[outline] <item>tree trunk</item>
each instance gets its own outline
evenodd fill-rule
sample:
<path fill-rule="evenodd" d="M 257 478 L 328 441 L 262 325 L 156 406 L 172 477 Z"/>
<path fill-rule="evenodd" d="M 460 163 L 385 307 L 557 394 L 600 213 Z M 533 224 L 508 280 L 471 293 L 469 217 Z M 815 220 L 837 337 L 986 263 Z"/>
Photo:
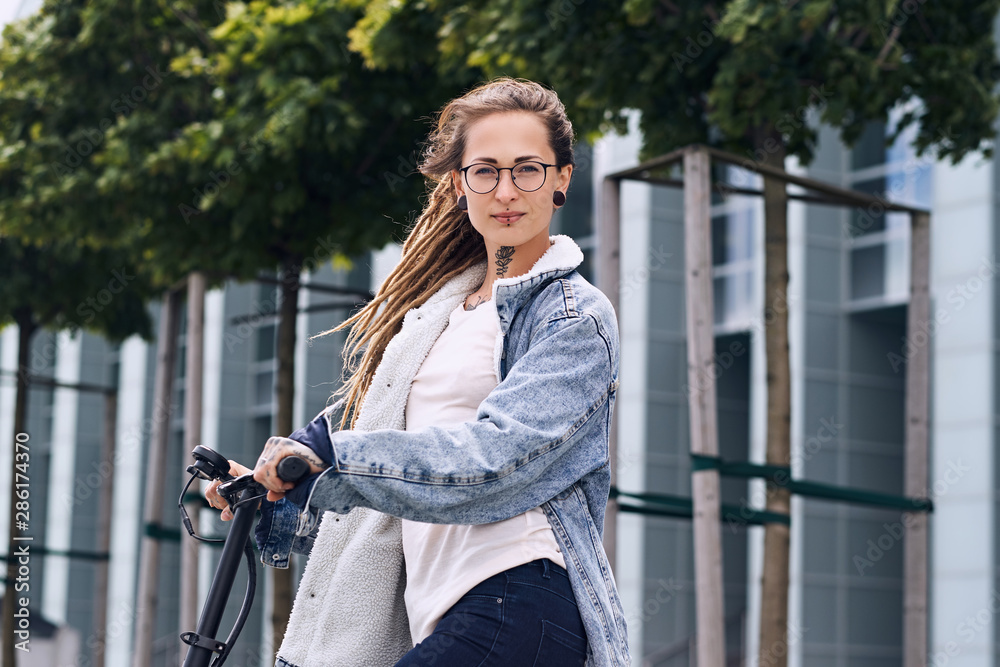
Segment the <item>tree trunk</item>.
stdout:
<path fill-rule="evenodd" d="M 158 348 L 152 417 L 151 447 L 146 468 L 147 477 L 144 512 L 145 526 L 160 526 L 163 518 L 164 471 L 167 466 L 167 453 L 177 341 L 177 330 L 179 317 L 180 293 L 170 289 L 163 297 L 157 343 Z M 160 556 L 160 539 L 147 533 L 142 538 L 136 620 L 132 667 L 149 667 L 152 660 L 152 645 L 158 595 Z"/>
<path fill-rule="evenodd" d="M 108 473 L 103 481 L 100 494 L 97 530 L 97 552 L 109 555 L 108 559 L 98 562 L 95 568 L 93 633 L 94 643 L 94 651 L 93 664 L 97 667 L 104 667 L 105 663 L 107 632 L 107 612 L 109 585 L 110 552 L 113 505 L 113 492 L 115 461 L 117 406 L 117 393 L 108 392 L 104 394 L 104 427 L 101 457 L 101 465 L 108 464 Z M 117 377 L 113 384 L 117 387 Z"/>
<path fill-rule="evenodd" d="M 184 449 L 181 454 L 183 470 L 191 463 L 191 450 L 201 442 L 202 410 L 204 322 L 205 274 L 195 271 L 188 276 L 188 316 L 186 341 L 185 378 Z M 196 628 L 198 619 L 198 569 L 199 542 L 185 536 L 181 541 L 181 569 L 180 626 L 181 632 L 192 631 Z M 197 532 L 199 528 L 199 516 L 202 505 L 198 501 L 187 505 L 193 529 Z M 187 652 L 188 646 L 178 639 L 178 646 L 182 658 Z M 196 483 L 191 487 L 197 493 L 201 487 Z"/>
<path fill-rule="evenodd" d="M 765 220 L 765 285 L 764 302 L 767 390 L 767 443 L 766 460 L 769 465 L 790 465 L 790 378 L 788 332 L 787 196 L 785 183 L 771 178 L 764 178 Z M 765 529 L 761 600 L 759 660 L 760 667 L 786 667 L 789 649 L 787 642 L 790 526 L 776 523 L 767 523 Z M 759 136 L 765 140 L 756 142 L 765 156 L 764 164 L 783 169 L 786 151 L 779 134 L 772 130 Z M 786 514 L 790 513 L 790 494 L 786 487 L 777 487 L 769 483 L 766 506 L 767 511 Z M 762 146 L 778 147 L 770 152 Z"/>
<path fill-rule="evenodd" d="M 300 285 L 300 275 L 297 262 L 288 261 L 283 264 L 280 279 L 281 288 L 280 319 L 278 327 L 276 392 L 277 410 L 275 429 L 277 435 L 288 437 L 292 431 L 294 399 L 295 346 L 297 331 L 297 304 Z M 271 607 L 272 649 L 275 655 L 280 647 L 291 611 L 293 598 L 293 586 L 292 567 L 284 569 L 268 568 L 272 575 L 272 602 Z"/>
<path fill-rule="evenodd" d="M 2 609 L 2 667 L 15 667 L 15 603 L 16 595 L 15 586 L 18 573 L 18 562 L 14 555 L 19 547 L 30 545 L 31 541 L 22 541 L 17 538 L 26 536 L 25 531 L 16 528 L 16 503 L 20 500 L 17 496 L 18 485 L 15 476 L 19 471 L 15 467 L 17 451 L 29 453 L 28 462 L 30 462 L 30 435 L 25 432 L 27 415 L 29 359 L 31 341 L 36 329 L 33 319 L 30 315 L 17 318 L 19 330 L 19 341 L 14 428 L 11 447 L 11 482 L 10 493 L 8 555 L 6 573 L 6 581 Z M 41 560 L 36 557 L 34 561 L 36 568 L 41 566 Z M 17 447 L 15 443 L 20 443 L 28 447 Z M 30 480 L 30 469 L 26 476 Z M 21 489 L 31 489 L 23 485 Z"/>

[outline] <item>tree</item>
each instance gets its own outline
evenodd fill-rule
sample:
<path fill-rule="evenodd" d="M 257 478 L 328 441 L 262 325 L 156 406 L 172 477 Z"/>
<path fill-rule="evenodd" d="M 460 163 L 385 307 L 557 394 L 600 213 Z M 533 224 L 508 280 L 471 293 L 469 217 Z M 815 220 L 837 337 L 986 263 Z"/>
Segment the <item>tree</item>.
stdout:
<path fill-rule="evenodd" d="M 172 65 L 181 77 L 210 77 L 217 105 L 210 121 L 190 124 L 147 159 L 146 166 L 155 176 L 182 179 L 183 173 L 208 175 L 192 198 L 179 203 L 177 221 L 199 228 L 204 213 L 226 216 L 228 238 L 249 239 L 249 244 L 210 243 L 214 255 L 200 260 L 227 267 L 229 273 L 251 278 L 262 266 L 279 266 L 281 312 L 277 346 L 277 433 L 291 434 L 297 300 L 301 270 L 311 262 L 335 252 L 349 257 L 369 248 L 380 248 L 393 238 L 394 219 L 408 218 L 423 188 L 423 178 L 406 178 L 415 171 L 419 139 L 427 132 L 419 117 L 429 115 L 462 84 L 472 83 L 472 70 L 464 67 L 446 78 L 435 77 L 427 54 L 382 70 L 372 70 L 347 49 L 347 35 L 361 14 L 351 3 L 309 0 L 275 7 L 263 2 L 230 6 L 227 20 L 210 33 L 219 49 L 208 55 L 195 48 Z M 275 572 L 275 601 L 271 608 L 275 648 L 280 643 L 291 608 L 291 572 Z"/>
<path fill-rule="evenodd" d="M 25 477 L 11 480 L 10 495 L 8 554 L 16 554 L 26 543 L 15 540 L 33 524 L 17 522 L 17 510 L 30 504 L 27 485 L 31 448 L 22 436 L 25 432 L 29 383 L 31 378 L 29 359 L 32 338 L 39 329 L 74 330 L 87 329 L 117 342 L 136 333 L 150 339 L 150 320 L 145 306 L 150 294 L 148 282 L 134 273 L 121 253 L 92 251 L 71 240 L 43 246 L 21 243 L 5 236 L 5 221 L 0 219 L 0 328 L 12 323 L 18 326 L 18 357 L 13 442 L 21 443 L 16 452 L 14 472 Z M 5 637 L 0 663 L 6 667 L 15 666 L 15 601 L 20 597 L 15 590 L 18 580 L 18 560 L 11 555 L 7 562 L 1 626 Z"/>
<path fill-rule="evenodd" d="M 445 77 L 437 76 L 434 28 L 419 12 L 401 12 L 399 22 L 408 22 L 413 41 L 424 45 L 414 57 L 390 67 L 370 68 L 348 48 L 348 33 L 362 15 L 363 2 L 308 0 L 292 3 L 194 1 L 118 3 L 112 0 L 47 3 L 21 38 L 12 39 L 3 85 L 34 101 L 34 120 L 23 119 L 35 139 L 11 150 L 9 186 L 0 199 L 0 211 L 22 211 L 13 231 L 32 240 L 74 235 L 97 247 L 126 247 L 146 265 L 158 285 L 166 288 L 192 271 L 205 271 L 212 287 L 227 279 L 253 280 L 263 271 L 279 270 L 281 293 L 278 341 L 277 431 L 284 436 L 292 431 L 293 348 L 300 274 L 335 256 L 346 258 L 406 236 L 400 228 L 412 219 L 425 185 L 416 172 L 420 143 L 429 128 L 423 119 L 478 78 L 475 68 L 458 67 Z M 277 646 L 291 605 L 288 571 L 274 609 Z M 60 214 L 70 206 L 78 212 L 71 220 Z"/>
<path fill-rule="evenodd" d="M 589 135 L 623 127 L 625 110 L 640 110 L 644 159 L 693 143 L 708 143 L 747 155 L 747 161 L 782 168 L 789 155 L 808 165 L 818 136 L 814 119 L 840 130 L 842 141 L 851 145 L 870 121 L 886 121 L 892 108 L 906 108 L 887 143 L 915 125 L 917 154 L 932 150 L 954 162 L 974 151 L 990 155 L 998 104 L 996 85 L 1000 75 L 991 31 L 998 6 L 996 1 L 946 3 L 807 0 L 785 3 L 750 0 L 682 4 L 664 0 L 522 2 L 518 0 L 488 0 L 472 8 L 455 0 L 371 3 L 366 40 L 376 46 L 393 24 L 385 16 L 418 5 L 437 17 L 439 45 L 449 60 L 481 66 L 489 74 L 508 74 L 542 80 L 558 89 L 575 123 Z M 790 403 L 786 309 L 777 306 L 787 287 L 786 198 L 784 184 L 764 178 L 765 230 L 765 294 L 768 407 L 767 463 L 787 466 L 790 461 Z M 787 623 L 788 527 L 769 523 L 766 529 L 760 642 L 761 652 L 782 644 Z M 788 513 L 790 497 L 786 489 L 770 488 L 767 510 Z"/>

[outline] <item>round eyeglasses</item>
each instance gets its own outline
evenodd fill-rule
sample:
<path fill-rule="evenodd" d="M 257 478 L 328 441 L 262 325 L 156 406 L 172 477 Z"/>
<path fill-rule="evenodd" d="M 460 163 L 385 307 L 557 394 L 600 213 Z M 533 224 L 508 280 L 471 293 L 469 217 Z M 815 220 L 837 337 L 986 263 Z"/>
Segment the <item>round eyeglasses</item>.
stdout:
<path fill-rule="evenodd" d="M 546 178 L 547 168 L 558 166 L 534 161 L 524 161 L 512 167 L 501 168 L 485 163 L 475 163 L 458 170 L 464 173 L 467 186 L 473 192 L 479 194 L 485 194 L 493 191 L 498 185 L 501 171 L 508 169 L 511 173 L 512 181 L 517 188 L 526 192 L 531 192 L 540 189 L 544 183 Z"/>

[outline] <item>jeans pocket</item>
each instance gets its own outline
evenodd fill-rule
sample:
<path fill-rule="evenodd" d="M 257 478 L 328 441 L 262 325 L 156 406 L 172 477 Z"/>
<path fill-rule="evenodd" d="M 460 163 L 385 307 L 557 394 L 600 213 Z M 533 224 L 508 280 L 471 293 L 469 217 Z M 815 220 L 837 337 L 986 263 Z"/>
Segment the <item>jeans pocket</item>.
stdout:
<path fill-rule="evenodd" d="M 550 621 L 542 620 L 542 633 L 533 667 L 576 667 L 584 665 L 586 657 L 586 639 L 575 634 Z"/>

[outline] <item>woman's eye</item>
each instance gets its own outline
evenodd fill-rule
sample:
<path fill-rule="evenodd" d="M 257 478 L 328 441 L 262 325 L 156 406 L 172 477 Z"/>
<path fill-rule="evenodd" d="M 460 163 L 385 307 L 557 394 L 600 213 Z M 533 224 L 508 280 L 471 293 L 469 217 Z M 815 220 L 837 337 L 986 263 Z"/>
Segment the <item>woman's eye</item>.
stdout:
<path fill-rule="evenodd" d="M 495 175 L 496 172 L 490 167 L 480 167 L 475 169 L 473 173 L 477 176 L 490 176 Z"/>
<path fill-rule="evenodd" d="M 531 164 L 526 164 L 518 167 L 516 171 L 520 174 L 531 174 L 538 173 L 540 170 L 537 165 Z"/>

